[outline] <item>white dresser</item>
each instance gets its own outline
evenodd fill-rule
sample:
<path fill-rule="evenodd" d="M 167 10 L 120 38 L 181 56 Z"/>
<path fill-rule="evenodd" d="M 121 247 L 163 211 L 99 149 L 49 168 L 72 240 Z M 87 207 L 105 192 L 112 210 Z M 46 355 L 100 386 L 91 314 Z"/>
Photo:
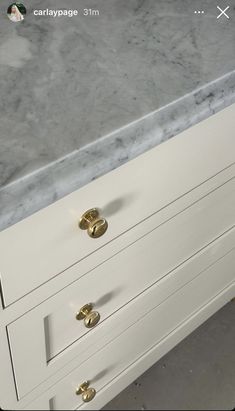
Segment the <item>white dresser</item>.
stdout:
<path fill-rule="evenodd" d="M 235 296 L 235 104 L 166 142 L 89 184 L 59 201 L 0 233 L 0 275 L 1 295 L 0 318 L 0 408 L 5 409 L 55 410 L 100 409 L 116 395 L 186 336 Z"/>

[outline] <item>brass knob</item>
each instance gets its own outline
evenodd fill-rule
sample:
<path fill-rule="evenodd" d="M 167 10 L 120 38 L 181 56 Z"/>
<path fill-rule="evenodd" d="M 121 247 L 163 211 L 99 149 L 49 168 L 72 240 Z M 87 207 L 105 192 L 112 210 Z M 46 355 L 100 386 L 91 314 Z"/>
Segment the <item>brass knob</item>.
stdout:
<path fill-rule="evenodd" d="M 100 217 L 99 211 L 96 207 L 85 212 L 80 219 L 79 224 L 79 228 L 83 230 L 87 230 L 88 235 L 92 238 L 98 238 L 103 235 L 106 231 L 108 227 L 108 223 L 107 222 L 104 218 Z"/>
<path fill-rule="evenodd" d="M 82 401 L 86 403 L 92 401 L 96 395 L 96 390 L 93 388 L 89 388 L 90 384 L 90 382 L 89 381 L 85 381 L 84 383 L 80 385 L 76 392 L 77 395 L 82 395 Z"/>
<path fill-rule="evenodd" d="M 82 307 L 78 313 L 77 312 L 76 319 L 79 320 L 79 321 L 84 319 L 84 323 L 86 328 L 92 328 L 96 326 L 100 320 L 100 314 L 96 311 L 92 311 L 93 309 L 93 305 L 90 303 Z"/>

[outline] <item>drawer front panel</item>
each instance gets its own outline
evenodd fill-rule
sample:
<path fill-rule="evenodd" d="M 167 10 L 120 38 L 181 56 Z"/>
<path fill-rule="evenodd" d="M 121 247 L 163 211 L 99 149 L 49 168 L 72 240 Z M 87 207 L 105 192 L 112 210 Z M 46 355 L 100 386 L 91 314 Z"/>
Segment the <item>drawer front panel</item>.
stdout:
<path fill-rule="evenodd" d="M 231 287 L 235 279 L 235 251 L 228 254 L 222 259 L 174 294 L 157 307 L 146 314 L 117 338 L 98 352 L 61 381 L 49 390 L 45 396 L 52 406 L 52 409 L 59 410 L 75 409 L 81 406 L 83 409 L 81 398 L 76 396 L 76 390 L 79 385 L 89 379 L 91 386 L 96 389 L 98 393 L 111 381 L 128 367 L 136 361 L 156 344 L 168 336 L 175 330 L 203 307 L 204 307 L 223 291 L 225 286 Z M 95 409 L 95 398 L 93 404 L 91 402 L 92 409 Z M 90 409 L 89 404 L 85 408 Z M 40 399 L 35 405 L 40 403 Z M 31 409 L 34 409 L 31 403 Z"/>
<path fill-rule="evenodd" d="M 86 304 L 92 302 L 95 310 L 99 312 L 102 321 L 108 317 L 170 271 L 228 230 L 235 222 L 235 178 L 233 180 L 183 212 L 179 214 L 173 219 L 154 230 L 148 235 L 139 240 L 114 257 L 99 266 L 74 284 L 71 288 L 70 298 L 48 315 L 46 321 L 46 326 L 50 340 L 47 355 L 50 360 L 75 341 L 83 336 L 88 330 L 84 325 L 84 321 L 75 321 L 76 312 Z"/>
<path fill-rule="evenodd" d="M 59 201 L 10 228 L 0 233 L 0 247 L 1 251 L 0 272 L 5 306 L 7 306 L 84 258 L 183 195 L 204 182 L 235 162 L 235 143 L 234 134 L 235 124 L 234 105 L 195 126 L 173 139 L 144 154 Z M 101 215 L 108 220 L 109 226 L 108 231 L 98 239 L 91 239 L 86 232 L 78 229 L 78 221 L 83 212 L 97 205 L 101 210 Z M 226 122 L 226 134 L 224 134 L 224 126 Z"/>
<path fill-rule="evenodd" d="M 131 325 L 141 315 L 149 309 L 154 307 L 188 282 L 234 247 L 235 241 L 235 228 L 214 242 L 159 281 L 152 287 L 141 294 L 142 298 L 135 299 L 104 321 L 94 329 L 53 359 L 49 360 L 48 355 L 55 339 L 60 337 L 61 333 L 51 334 L 55 329 L 48 329 L 48 319 L 59 307 L 59 312 L 63 313 L 63 306 L 66 307 L 65 298 L 71 298 L 71 305 L 74 291 L 71 286 L 47 302 L 38 307 L 8 326 L 8 330 L 19 396 L 20 398 L 25 395 L 36 386 L 70 363 L 76 362 L 80 364 L 95 352 Z M 102 315 L 111 303 L 114 293 L 109 303 L 108 293 L 104 293 L 100 300 L 100 306 L 98 310 Z M 74 313 L 77 306 L 72 307 L 71 322 L 71 328 L 77 324 Z M 63 333 L 70 331 L 68 326 Z M 37 368 L 37 373 L 33 372 Z M 142 301 L 146 302 L 144 306 Z M 77 292 L 79 293 L 79 286 Z"/>

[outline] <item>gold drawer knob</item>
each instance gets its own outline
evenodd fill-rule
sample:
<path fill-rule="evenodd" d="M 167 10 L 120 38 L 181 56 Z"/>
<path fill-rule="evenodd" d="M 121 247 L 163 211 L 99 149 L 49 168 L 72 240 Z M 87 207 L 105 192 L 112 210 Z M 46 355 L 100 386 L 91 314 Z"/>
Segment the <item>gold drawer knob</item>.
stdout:
<path fill-rule="evenodd" d="M 80 320 L 84 320 L 85 327 L 88 328 L 92 328 L 96 326 L 100 320 L 100 314 L 96 311 L 92 311 L 93 309 L 93 305 L 90 303 L 82 307 L 76 316 L 76 319 L 80 321 Z"/>
<path fill-rule="evenodd" d="M 88 235 L 92 238 L 98 238 L 100 237 L 107 231 L 108 225 L 107 221 L 104 218 L 100 217 L 99 210 L 96 208 L 92 208 L 84 213 L 80 219 L 79 224 L 79 228 L 83 230 L 87 230 Z"/>
<path fill-rule="evenodd" d="M 94 388 L 90 388 L 90 383 L 89 381 L 85 381 L 84 383 L 80 385 L 76 392 L 77 395 L 82 395 L 82 401 L 86 403 L 92 401 L 96 395 L 96 391 Z"/>

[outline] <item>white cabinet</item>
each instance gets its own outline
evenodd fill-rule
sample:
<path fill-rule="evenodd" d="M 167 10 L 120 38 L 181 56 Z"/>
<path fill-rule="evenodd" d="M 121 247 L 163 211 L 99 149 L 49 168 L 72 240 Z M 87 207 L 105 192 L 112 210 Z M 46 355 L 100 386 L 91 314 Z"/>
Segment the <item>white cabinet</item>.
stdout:
<path fill-rule="evenodd" d="M 0 408 L 53 409 L 100 408 L 123 388 L 235 295 L 235 276 L 235 105 L 225 110 L 143 155 L 16 225 L 0 233 L 1 258 L 0 263 L 2 301 L 3 305 L 0 311 L 0 358 L 4 358 L 3 368 L 7 378 L 0 382 Z M 87 233 L 78 228 L 78 220 L 85 210 L 98 205 L 102 215 L 108 222 L 108 231 L 99 238 L 90 238 Z M 87 379 L 98 393 L 87 406 L 83 404 L 82 395 L 76 395 L 76 388 Z M 89 302 L 91 311 L 83 313 L 86 321 L 76 319 L 77 312 Z M 227 126 L 226 135 L 223 131 L 223 121 Z M 87 389 L 87 399 L 92 392 Z"/>
<path fill-rule="evenodd" d="M 231 268 L 235 266 L 235 249 L 217 263 L 201 273 L 195 279 L 173 294 L 152 310 L 152 300 L 155 299 L 155 305 L 161 298 L 161 294 L 167 286 L 167 279 L 160 282 L 158 286 L 151 289 L 144 296 L 140 296 L 139 309 L 142 309 L 142 316 L 124 332 L 90 358 L 61 381 L 44 395 L 43 398 L 47 397 L 47 401 L 54 403 L 54 409 L 60 410 L 75 409 L 82 405 L 82 397 L 76 395 L 76 388 L 85 381 L 89 381 L 91 386 L 101 395 L 104 387 L 162 340 L 171 338 L 171 333 L 178 327 L 212 301 L 220 296 L 221 290 L 225 289 L 229 292 L 234 283 L 235 268 Z M 92 404 L 95 408 L 95 397 Z M 32 409 L 35 409 L 32 403 Z M 175 276 L 179 273 L 176 271 Z"/>
<path fill-rule="evenodd" d="M 91 183 L 79 190 L 8 229 L 3 231 L 0 236 L 1 259 L 0 264 L 1 280 L 4 302 L 6 307 L 64 271 L 69 267 L 90 255 L 163 208 L 228 167 L 234 163 L 235 142 L 234 133 L 235 126 L 234 105 L 225 110 L 184 132 L 173 139 L 155 148 Z M 101 208 L 101 215 L 108 219 L 109 227 L 105 235 L 93 241 L 84 231 L 78 229 L 78 220 L 83 213 L 93 207 Z M 227 131 L 225 135 L 224 123 Z M 107 252 L 106 258 L 110 257 Z"/>

